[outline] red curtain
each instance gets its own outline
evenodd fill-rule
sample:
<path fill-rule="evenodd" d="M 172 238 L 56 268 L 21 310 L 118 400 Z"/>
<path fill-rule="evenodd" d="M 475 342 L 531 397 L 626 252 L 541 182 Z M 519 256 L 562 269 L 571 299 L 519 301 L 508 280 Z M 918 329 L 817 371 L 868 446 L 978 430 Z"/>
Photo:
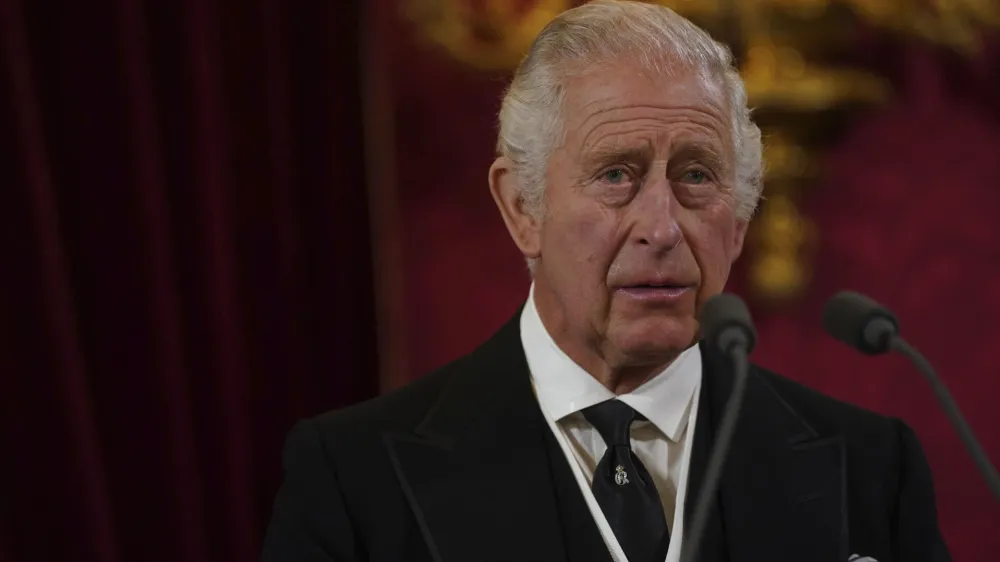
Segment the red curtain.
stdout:
<path fill-rule="evenodd" d="M 3 263 L 0 299 L 0 560 L 23 562 L 215 561 L 255 559 L 281 474 L 280 453 L 284 437 L 295 420 L 378 393 L 371 255 L 362 134 L 358 27 L 360 2 L 305 1 L 48 2 L 0 1 L 0 253 Z"/>
<path fill-rule="evenodd" d="M 907 421 L 921 437 L 935 474 L 942 527 L 957 561 L 994 562 L 1000 549 L 1000 511 L 924 382 L 905 361 L 895 358 L 866 359 L 824 335 L 819 321 L 824 300 L 839 289 L 853 289 L 869 293 L 898 312 L 907 336 L 938 368 L 995 463 L 1000 465 L 1000 413 L 995 404 L 1000 388 L 996 341 L 1000 341 L 1000 126 L 1000 43 L 995 38 L 984 53 L 971 59 L 887 37 L 872 36 L 856 58 L 893 81 L 897 94 L 893 105 L 860 116 L 829 152 L 826 177 L 805 196 L 804 212 L 818 224 L 821 241 L 814 256 L 815 278 L 801 301 L 783 309 L 752 306 L 761 340 L 753 360 L 834 396 Z M 400 182 L 407 359 L 412 378 L 473 349 L 510 317 L 527 295 L 529 277 L 488 193 L 486 179 L 495 140 L 495 121 L 505 77 L 469 71 L 420 38 L 411 23 L 395 18 L 393 50 L 399 170 L 432 170 L 422 181 Z M 743 276 L 737 271 L 729 288 L 745 295 Z"/>

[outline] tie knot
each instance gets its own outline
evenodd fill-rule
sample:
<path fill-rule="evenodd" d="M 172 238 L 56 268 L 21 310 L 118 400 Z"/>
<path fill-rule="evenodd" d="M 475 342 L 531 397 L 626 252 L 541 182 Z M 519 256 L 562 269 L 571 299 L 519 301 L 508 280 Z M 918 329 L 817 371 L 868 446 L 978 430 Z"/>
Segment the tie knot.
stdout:
<path fill-rule="evenodd" d="M 630 406 L 616 399 L 611 399 L 582 410 L 584 417 L 600 434 L 604 440 L 607 447 L 622 446 L 630 447 L 630 427 L 633 422 L 646 419 Z"/>

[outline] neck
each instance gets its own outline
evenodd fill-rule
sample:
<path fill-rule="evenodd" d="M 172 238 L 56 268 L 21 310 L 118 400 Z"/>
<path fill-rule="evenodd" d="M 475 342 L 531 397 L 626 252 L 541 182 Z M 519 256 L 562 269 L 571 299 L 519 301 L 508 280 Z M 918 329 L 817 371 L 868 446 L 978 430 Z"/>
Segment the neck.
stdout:
<path fill-rule="evenodd" d="M 584 368 L 599 382 L 615 394 L 620 395 L 630 393 L 668 367 L 673 362 L 672 358 L 669 362 L 654 365 L 642 366 L 630 366 L 615 368 L 610 367 L 607 363 L 602 361 L 601 366 L 596 370 Z"/>

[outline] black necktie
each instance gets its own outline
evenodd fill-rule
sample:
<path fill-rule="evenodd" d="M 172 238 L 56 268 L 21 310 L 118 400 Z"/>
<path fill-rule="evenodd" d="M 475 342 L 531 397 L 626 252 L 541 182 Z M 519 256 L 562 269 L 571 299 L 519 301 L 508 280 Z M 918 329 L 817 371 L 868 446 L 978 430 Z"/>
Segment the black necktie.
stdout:
<path fill-rule="evenodd" d="M 648 472 L 631 450 L 630 439 L 630 429 L 632 422 L 646 419 L 625 403 L 612 399 L 585 409 L 582 414 L 602 436 L 607 446 L 607 451 L 597 464 L 592 484 L 593 493 L 629 562 L 664 562 L 669 542 L 669 535 L 660 497 Z"/>

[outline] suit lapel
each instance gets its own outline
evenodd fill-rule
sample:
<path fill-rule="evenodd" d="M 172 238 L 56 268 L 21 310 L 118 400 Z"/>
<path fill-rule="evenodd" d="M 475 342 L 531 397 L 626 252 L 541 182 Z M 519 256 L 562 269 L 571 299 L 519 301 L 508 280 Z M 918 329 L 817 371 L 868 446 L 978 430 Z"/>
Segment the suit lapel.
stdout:
<path fill-rule="evenodd" d="M 692 451 L 688 475 L 685 505 L 685 530 L 688 535 L 693 526 L 693 517 L 701 490 L 704 485 L 704 474 L 706 470 L 714 441 L 715 428 L 721 415 L 721 406 L 717 405 L 716 395 L 723 391 L 716 387 L 712 373 L 713 369 L 706 348 L 702 344 L 703 374 L 699 400 L 699 404 L 692 445 Z M 697 562 L 725 562 L 727 558 L 725 546 L 726 538 L 723 530 L 721 513 L 721 504 L 718 492 L 711 501 L 711 508 L 701 541 Z"/>
<path fill-rule="evenodd" d="M 714 513 L 702 544 L 701 562 L 728 560 L 732 562 L 752 562 L 762 560 L 788 561 L 843 562 L 848 556 L 845 457 L 842 435 L 820 435 L 788 406 L 770 385 L 761 372 L 752 366 L 747 384 L 745 400 L 721 480 Z M 697 492 L 701 485 L 700 475 L 707 463 L 711 437 L 720 420 L 732 387 L 732 372 L 728 361 L 712 353 L 703 344 L 704 370 L 703 387 L 693 452 L 689 490 Z M 687 503 L 686 516 L 690 519 L 696 500 L 696 492 Z M 721 551 L 722 535 L 729 553 Z"/>
<path fill-rule="evenodd" d="M 400 483 L 435 562 L 481 561 L 610 561 L 610 557 L 576 484 L 567 460 L 552 437 L 536 402 L 520 340 L 518 314 L 487 343 L 452 368 L 457 370 L 433 409 L 412 433 L 385 435 L 386 444 Z M 842 436 L 819 434 L 783 401 L 759 371 L 752 367 L 747 384 L 745 401 L 703 540 L 698 562 L 755 562 L 760 560 L 828 562 L 844 562 L 848 556 L 845 458 Z M 716 430 L 732 387 L 731 365 L 702 345 L 703 381 L 693 442 L 685 515 L 688 530 Z"/>
<path fill-rule="evenodd" d="M 563 536 L 563 541 L 566 547 L 568 560 L 575 562 L 612 562 L 612 557 L 574 475 L 568 459 L 551 431 L 545 431 L 550 459 L 552 463 L 555 488 Z"/>
<path fill-rule="evenodd" d="M 433 409 L 412 434 L 386 435 L 386 444 L 400 482 L 435 562 L 488 561 L 555 561 L 567 559 L 553 479 L 573 481 L 565 457 L 551 454 L 546 440 L 550 432 L 535 399 L 520 340 L 518 314 L 498 334 L 471 355 L 452 367 L 457 370 Z"/>

